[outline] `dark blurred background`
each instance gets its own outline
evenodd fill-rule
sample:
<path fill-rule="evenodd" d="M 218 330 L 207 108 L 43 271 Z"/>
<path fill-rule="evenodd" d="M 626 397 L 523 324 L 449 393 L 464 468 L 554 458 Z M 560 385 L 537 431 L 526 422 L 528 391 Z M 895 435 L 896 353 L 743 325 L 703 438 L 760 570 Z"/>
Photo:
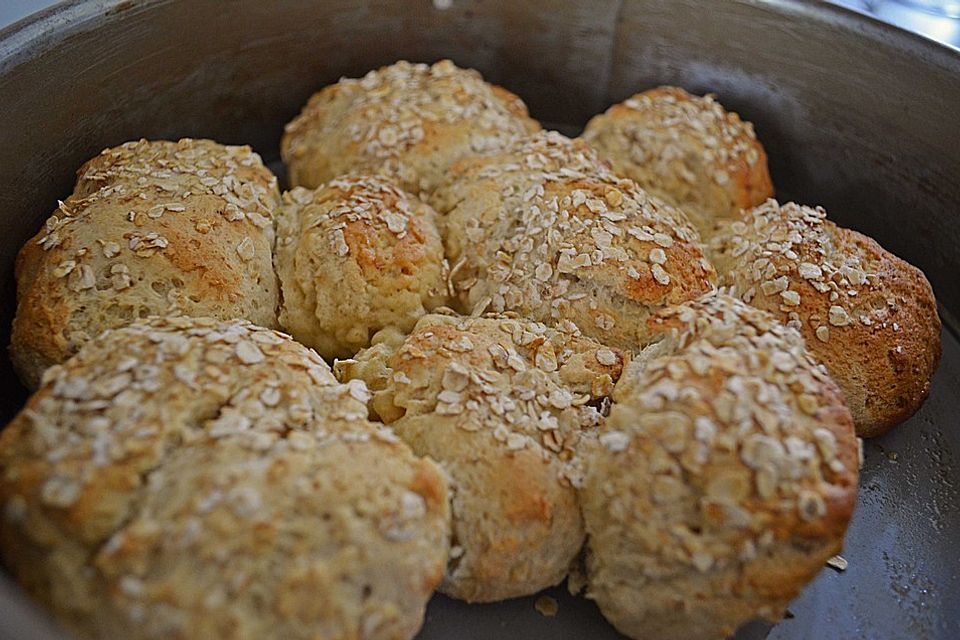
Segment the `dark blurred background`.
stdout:
<path fill-rule="evenodd" d="M 960 0 L 831 0 L 836 4 L 842 5 L 916 32 L 953 47 L 960 48 Z M 0 29 L 31 14 L 58 3 L 50 0 L 0 0 Z M 451 0 L 455 3 L 466 0 Z M 85 0 L 93 3 L 98 0 Z M 432 0 L 423 0 L 426 4 Z"/>

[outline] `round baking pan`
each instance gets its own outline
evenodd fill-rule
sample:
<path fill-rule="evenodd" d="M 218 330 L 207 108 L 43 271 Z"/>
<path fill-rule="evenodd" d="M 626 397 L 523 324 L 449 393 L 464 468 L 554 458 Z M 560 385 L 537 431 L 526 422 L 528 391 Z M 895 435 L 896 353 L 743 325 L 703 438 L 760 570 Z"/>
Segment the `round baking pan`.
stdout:
<path fill-rule="evenodd" d="M 838 223 L 861 230 L 925 271 L 937 294 L 944 323 L 943 359 L 929 400 L 916 416 L 887 436 L 866 443 L 859 504 L 845 544 L 846 571 L 826 568 L 790 607 L 787 619 L 775 626 L 753 623 L 740 631 L 738 638 L 948 639 L 960 637 L 960 488 L 955 466 L 960 455 L 960 344 L 957 339 L 960 305 L 960 56 L 957 52 L 827 3 L 783 0 L 610 0 L 574 1 L 415 0 L 92 0 L 69 2 L 0 33 L 0 327 L 6 343 L 14 305 L 13 264 L 16 252 L 70 190 L 77 166 L 103 148 L 136 138 L 209 137 L 225 143 L 249 143 L 268 160 L 276 159 L 282 127 L 318 87 L 402 58 L 424 62 L 449 57 L 522 95 L 536 118 L 575 134 L 591 115 L 639 90 L 666 83 L 718 94 L 723 103 L 753 121 L 768 151 L 779 198 L 824 205 Z M 556 616 L 544 617 L 534 608 L 535 597 L 472 607 L 438 596 L 432 601 L 420 639 L 611 639 L 619 637 L 589 601 L 569 596 L 561 586 L 549 593 L 560 602 Z M 46 613 L 28 603 L 6 576 L 0 576 L 0 638 L 56 637 Z M 0 417 L 5 424 L 27 395 L 2 357 Z"/>

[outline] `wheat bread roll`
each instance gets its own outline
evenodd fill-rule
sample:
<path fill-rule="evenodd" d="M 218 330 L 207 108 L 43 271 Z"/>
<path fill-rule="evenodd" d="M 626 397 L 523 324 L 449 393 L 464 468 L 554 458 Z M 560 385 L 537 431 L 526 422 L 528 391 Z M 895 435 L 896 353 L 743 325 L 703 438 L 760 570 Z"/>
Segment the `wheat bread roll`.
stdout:
<path fill-rule="evenodd" d="M 699 296 L 713 287 L 716 274 L 701 250 L 699 235 L 679 210 L 655 200 L 633 182 L 614 175 L 585 143 L 551 132 L 541 132 L 519 142 L 503 153 L 460 161 L 451 171 L 447 181 L 430 199 L 440 216 L 451 273 L 451 282 L 460 310 L 470 313 L 510 312 L 555 326 L 571 323 L 586 335 L 608 346 L 636 350 L 649 343 L 645 320 L 654 310 Z"/>
<path fill-rule="evenodd" d="M 336 367 L 339 377 L 366 380 L 373 392 L 371 407 L 416 453 L 437 460 L 450 476 L 453 526 L 453 550 L 441 590 L 448 595 L 471 602 L 486 602 L 531 594 L 562 581 L 583 542 L 583 528 L 575 488 L 582 476 L 572 457 L 578 443 L 604 419 L 597 401 L 609 394 L 624 364 L 625 355 L 572 332 L 555 330 L 528 320 L 497 317 L 463 318 L 433 314 L 422 317 L 408 338 L 392 332 L 379 336 L 371 348 Z"/>
<path fill-rule="evenodd" d="M 404 192 L 385 178 L 353 174 L 335 179 L 314 191 L 297 188 L 285 194 L 278 223 L 278 238 L 274 261 L 283 293 L 279 322 L 295 339 L 317 350 L 326 359 L 351 357 L 367 346 L 375 333 L 388 327 L 409 333 L 419 317 L 447 302 L 447 266 L 433 210 L 419 199 Z"/>
<path fill-rule="evenodd" d="M 17 372 L 28 387 L 35 389 L 45 368 L 75 355 L 81 344 L 107 330 L 150 315 L 186 314 L 224 319 L 243 318 L 269 328 L 277 325 L 278 286 L 272 269 L 273 221 L 279 198 L 276 179 L 249 147 L 226 146 L 207 140 L 184 139 L 177 142 L 140 140 L 105 150 L 80 168 L 75 190 L 19 252 L 16 263 L 18 309 L 13 323 L 10 353 Z"/>
<path fill-rule="evenodd" d="M 916 412 L 926 398 L 940 358 L 940 323 L 932 288 L 920 270 L 883 249 L 875 241 L 855 231 L 839 227 L 827 219 L 823 209 L 772 200 L 744 213 L 741 220 L 722 223 L 708 249 L 725 285 L 734 287 L 740 298 L 800 330 L 812 355 L 824 364 L 842 390 L 861 438 L 884 434 Z"/>
<path fill-rule="evenodd" d="M 414 195 L 433 190 L 452 164 L 463 157 L 499 150 L 513 139 L 540 128 L 538 123 L 530 118 L 522 100 L 505 89 L 486 83 L 477 71 L 459 68 L 447 59 L 431 65 L 402 61 L 371 71 L 359 79 L 344 78 L 313 95 L 298 116 L 286 126 L 281 149 L 291 185 L 314 188 L 346 172 L 385 173 Z"/>
<path fill-rule="evenodd" d="M 835 384 L 808 353 L 799 332 L 729 296 L 711 294 L 702 299 L 662 311 L 651 320 L 652 328 L 661 330 L 665 338 L 630 363 L 614 390 L 612 410 L 597 439 L 585 441 L 582 450 L 587 476 L 580 496 L 587 533 L 588 596 L 596 601 L 605 617 L 621 632 L 634 639 L 724 639 L 743 624 L 759 616 L 775 622 L 792 599 L 841 548 L 845 529 L 856 503 L 858 450 L 851 417 Z"/>
<path fill-rule="evenodd" d="M 654 195 L 682 209 L 702 235 L 708 236 L 716 221 L 736 216 L 740 209 L 756 206 L 774 194 L 764 148 L 757 139 L 752 123 L 741 120 L 737 113 L 726 111 L 713 95 L 696 96 L 676 87 L 665 86 L 639 93 L 596 116 L 588 124 L 582 136 L 613 168 L 615 172 L 632 179 Z"/>
<path fill-rule="evenodd" d="M 389 430 L 366 421 L 367 392 L 360 381 L 338 385 L 328 366 L 313 352 L 278 333 L 243 322 L 180 317 L 141 320 L 88 342 L 73 358 L 46 371 L 43 385 L 0 436 L 0 544 L 5 564 L 31 595 L 49 607 L 61 623 L 83 638 L 267 638 L 392 639 L 413 637 L 422 625 L 425 605 L 443 574 L 449 547 L 449 510 L 446 481 L 435 464 L 418 458 Z"/>

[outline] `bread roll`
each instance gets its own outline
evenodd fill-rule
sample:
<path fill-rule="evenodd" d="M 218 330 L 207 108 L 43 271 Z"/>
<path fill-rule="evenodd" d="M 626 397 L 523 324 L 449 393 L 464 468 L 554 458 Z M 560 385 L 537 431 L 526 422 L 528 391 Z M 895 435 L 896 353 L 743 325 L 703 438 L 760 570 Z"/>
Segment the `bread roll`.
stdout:
<path fill-rule="evenodd" d="M 282 290 L 281 325 L 297 340 L 315 349 L 326 358 L 349 357 L 370 344 L 370 338 L 379 330 L 390 327 L 409 333 L 420 316 L 446 302 L 447 268 L 433 210 L 418 199 L 403 192 L 388 180 L 354 174 L 335 179 L 313 192 L 298 187 L 285 195 L 278 226 L 278 241 L 274 259 Z"/>
<path fill-rule="evenodd" d="M 645 319 L 654 310 L 695 297 L 712 288 L 716 273 L 701 252 L 699 236 L 680 211 L 652 199 L 631 181 L 615 177 L 582 141 L 573 141 L 553 132 L 536 134 L 498 155 L 464 160 L 453 168 L 446 184 L 430 199 L 441 216 L 453 287 L 463 312 L 511 312 L 553 325 L 571 323 L 602 344 L 635 350 L 648 343 Z"/>
<path fill-rule="evenodd" d="M 502 88 L 485 83 L 478 72 L 458 68 L 448 59 L 429 66 L 402 61 L 370 72 L 360 79 L 343 79 L 312 96 L 300 115 L 287 125 L 281 146 L 291 185 L 312 188 L 350 171 L 382 172 L 397 180 L 404 189 L 414 194 L 431 191 L 442 179 L 448 168 L 460 158 L 499 149 L 517 136 L 540 128 L 528 115 L 526 107 L 518 97 Z"/>
<path fill-rule="evenodd" d="M 824 364 L 843 392 L 861 438 L 880 435 L 910 417 L 926 399 L 940 356 L 940 322 L 932 289 L 921 271 L 883 249 L 872 239 L 829 222 L 823 209 L 769 201 L 745 214 L 742 220 L 722 224 L 709 249 L 724 283 L 734 287 L 742 299 L 801 330 L 811 353 Z"/>
<path fill-rule="evenodd" d="M 4 561 L 27 591 L 50 607 L 64 625 L 84 638 L 412 638 L 421 625 L 427 600 L 440 580 L 448 553 L 449 511 L 446 483 L 435 464 L 415 458 L 391 431 L 366 423 L 366 389 L 358 382 L 340 386 L 319 356 L 283 335 L 242 322 L 182 318 L 141 320 L 88 342 L 75 357 L 46 371 L 44 385 L 0 436 L 0 544 Z"/>
<path fill-rule="evenodd" d="M 453 552 L 441 590 L 451 596 L 473 602 L 485 602 L 531 594 L 562 581 L 583 540 L 583 528 L 574 486 L 579 482 L 579 470 L 569 462 L 583 432 L 592 430 L 603 419 L 594 401 L 609 393 L 623 366 L 624 355 L 573 333 L 554 330 L 527 320 L 499 318 L 461 318 L 427 314 L 405 340 L 394 334 L 349 361 L 338 365 L 340 376 L 364 379 L 373 389 L 372 407 L 419 454 L 438 460 L 449 474 L 452 494 Z"/>
<path fill-rule="evenodd" d="M 618 173 L 634 180 L 653 194 L 681 208 L 704 236 L 708 236 L 715 221 L 736 216 L 740 209 L 758 205 L 774 194 L 764 148 L 757 139 L 751 123 L 742 121 L 736 113 L 727 112 L 711 95 L 699 97 L 675 87 L 659 87 L 636 95 L 595 117 L 588 124 L 582 135 Z"/>
<path fill-rule="evenodd" d="M 580 495 L 588 538 L 587 563 L 589 593 L 608 620 L 620 631 L 633 639 L 723 639 L 757 616 L 777 621 L 787 605 L 841 547 L 844 532 L 856 501 L 858 449 L 851 418 L 836 386 L 808 354 L 799 333 L 778 323 L 772 316 L 727 296 L 713 295 L 660 313 L 650 323 L 667 337 L 629 365 L 615 390 L 612 411 L 597 440 L 584 442 L 586 480 Z"/>
<path fill-rule="evenodd" d="M 225 146 L 206 140 L 182 140 L 178 142 L 142 140 L 107 149 L 80 168 L 75 190 L 47 221 L 45 227 L 20 250 L 16 265 L 18 307 L 12 330 L 11 358 L 23 382 L 35 389 L 45 368 L 72 356 L 84 342 L 104 331 L 146 316 L 182 313 L 227 319 L 241 317 L 265 326 L 276 326 L 277 284 L 272 270 L 273 216 L 280 199 L 275 178 L 250 148 Z"/>

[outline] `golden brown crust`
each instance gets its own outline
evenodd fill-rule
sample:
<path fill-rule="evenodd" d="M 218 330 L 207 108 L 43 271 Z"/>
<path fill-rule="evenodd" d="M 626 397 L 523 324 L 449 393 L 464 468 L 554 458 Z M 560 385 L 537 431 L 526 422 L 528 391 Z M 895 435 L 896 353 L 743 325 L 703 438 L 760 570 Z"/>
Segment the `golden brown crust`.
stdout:
<path fill-rule="evenodd" d="M 716 221 L 737 215 L 740 209 L 756 206 L 774 194 L 764 149 L 757 139 L 751 123 L 742 121 L 738 114 L 726 111 L 711 95 L 696 97 L 677 87 L 660 87 L 637 94 L 588 122 L 583 136 L 618 173 L 634 180 L 653 194 L 681 208 L 704 236 L 708 235 Z"/>
<path fill-rule="evenodd" d="M 426 602 L 440 580 L 448 553 L 449 509 L 446 482 L 433 462 L 417 459 L 391 431 L 365 422 L 367 391 L 358 381 L 341 386 L 319 356 L 285 336 L 241 321 L 155 317 L 107 332 L 86 344 L 74 358 L 47 371 L 44 384 L 0 437 L 0 540 L 5 563 L 29 592 L 52 608 L 62 622 L 83 637 L 168 638 L 227 637 L 304 638 L 411 638 L 420 627 Z"/>
<path fill-rule="evenodd" d="M 30 388 L 36 387 L 43 370 L 72 356 L 84 342 L 106 329 L 121 326 L 144 316 L 183 313 L 223 318 L 243 317 L 265 326 L 276 326 L 277 282 L 272 270 L 273 216 L 280 199 L 275 178 L 250 148 L 223 146 L 208 140 L 183 140 L 176 142 L 140 140 L 109 149 L 81 166 L 74 193 L 63 202 L 41 231 L 24 246 L 17 259 L 18 308 L 12 331 L 11 356 L 19 375 Z"/>
<path fill-rule="evenodd" d="M 857 497 L 857 445 L 851 417 L 835 384 L 807 353 L 799 333 L 778 323 L 773 317 L 728 296 L 711 294 L 700 300 L 661 312 L 651 323 L 665 338 L 631 363 L 615 390 L 612 411 L 597 440 L 585 442 L 586 480 L 580 496 L 589 540 L 587 562 L 590 595 L 617 629 L 634 638 L 724 638 L 758 615 L 775 621 L 786 605 L 839 549 Z"/>
<path fill-rule="evenodd" d="M 285 194 L 278 226 L 278 238 L 274 261 L 283 292 L 279 323 L 297 339 L 327 358 L 350 357 L 369 345 L 373 334 L 389 327 L 408 333 L 420 316 L 446 303 L 447 268 L 433 210 L 418 199 L 403 192 L 386 179 L 349 173 L 312 192 L 299 188 Z"/>
<path fill-rule="evenodd" d="M 609 393 L 624 364 L 624 355 L 577 334 L 554 330 L 532 321 L 498 317 L 472 318 L 426 315 L 405 340 L 394 335 L 358 355 L 356 360 L 337 364 L 339 377 L 364 379 L 373 390 L 372 408 L 419 454 L 437 459 L 451 478 L 454 551 L 441 589 L 447 594 L 469 601 L 490 601 L 530 594 L 562 581 L 582 542 L 583 530 L 574 487 L 579 480 L 579 470 L 570 460 L 583 433 L 593 429 L 603 417 L 593 405 L 601 397 Z"/>
<path fill-rule="evenodd" d="M 463 311 L 473 313 L 510 311 L 552 325 L 573 324 L 585 334 L 607 345 L 636 350 L 649 342 L 645 322 L 651 311 L 695 297 L 711 289 L 716 274 L 701 252 L 698 233 L 688 224 L 682 213 L 651 198 L 631 181 L 613 175 L 584 143 L 551 132 L 534 134 L 501 154 L 466 160 L 455 165 L 445 184 L 430 198 L 441 217 L 453 288 Z"/>
<path fill-rule="evenodd" d="M 414 194 L 431 191 L 442 179 L 448 167 L 461 158 L 500 149 L 514 138 L 539 129 L 539 125 L 529 117 L 522 101 L 507 90 L 484 83 L 478 71 L 459 69 L 448 59 L 431 65 L 400 62 L 370 72 L 361 79 L 342 79 L 311 97 L 301 114 L 287 125 L 281 148 L 292 185 L 314 188 L 344 173 L 355 171 L 370 173 L 382 172 L 399 182 L 404 189 Z"/>
<path fill-rule="evenodd" d="M 940 324 L 932 289 L 921 271 L 883 249 L 874 240 L 829 222 L 824 211 L 791 203 L 782 205 L 772 200 L 743 214 L 742 220 L 721 224 L 709 248 L 724 284 L 734 287 L 740 298 L 799 328 L 812 354 L 822 362 L 843 391 L 861 437 L 878 436 L 910 417 L 926 399 L 940 356 Z"/>

